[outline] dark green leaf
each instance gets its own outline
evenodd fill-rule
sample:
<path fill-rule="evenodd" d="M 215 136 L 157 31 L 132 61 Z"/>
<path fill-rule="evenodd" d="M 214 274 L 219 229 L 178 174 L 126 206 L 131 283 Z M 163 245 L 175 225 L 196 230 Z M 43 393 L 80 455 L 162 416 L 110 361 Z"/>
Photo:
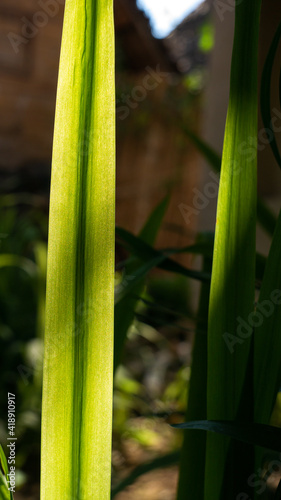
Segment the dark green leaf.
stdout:
<path fill-rule="evenodd" d="M 247 377 L 251 348 L 251 337 L 243 339 L 243 343 L 234 353 L 229 350 L 225 338 L 226 334 L 237 339 L 237 317 L 247 318 L 253 310 L 255 291 L 256 219 L 257 195 L 257 146 L 251 156 L 245 154 L 244 146 L 246 137 L 256 137 L 257 127 L 258 89 L 257 85 L 258 65 L 258 41 L 261 0 L 244 0 L 235 4 L 235 32 L 232 59 L 229 103 L 226 123 L 218 200 L 208 323 L 208 365 L 207 388 L 207 419 L 212 420 L 235 421 L 246 385 L 248 397 L 242 409 L 243 413 L 239 420 L 253 419 L 251 376 Z M 208 500 L 218 500 L 221 496 L 225 483 L 227 486 L 224 498 L 229 500 L 245 472 L 254 467 L 252 457 L 244 455 L 238 464 L 236 452 L 230 458 L 237 461 L 237 475 L 233 475 L 231 469 L 225 467 L 229 457 L 227 442 L 223 445 L 221 436 L 209 434 L 207 438 L 205 478 L 205 490 Z"/>
<path fill-rule="evenodd" d="M 208 257 L 212 257 L 213 249 L 213 239 L 206 241 L 202 241 L 195 244 L 187 247 L 177 248 L 171 248 L 165 249 L 161 251 L 155 249 L 150 245 L 143 241 L 141 238 L 134 235 L 128 231 L 120 227 L 116 227 L 116 234 L 125 244 L 128 250 L 143 260 L 154 257 L 162 253 L 168 253 L 175 254 L 188 253 L 202 255 Z M 168 257 L 165 261 L 161 266 L 162 269 L 170 270 L 167 266 L 172 263 L 173 265 L 175 261 L 171 261 Z"/>
<path fill-rule="evenodd" d="M 130 290 L 131 293 L 125 294 L 121 300 L 115 305 L 114 328 L 114 371 L 121 361 L 123 351 L 126 338 L 127 332 L 134 319 L 134 312 L 138 301 L 135 297 L 141 294 L 145 283 L 140 279 Z M 140 234 L 140 238 L 146 243 L 153 245 L 167 208 L 169 200 L 166 196 L 153 211 L 144 226 Z M 138 269 L 145 264 L 145 259 L 135 259 L 126 267 L 126 275 L 131 277 L 134 276 Z M 152 259 L 156 258 L 155 253 L 152 258 Z"/>
<path fill-rule="evenodd" d="M 205 237 L 204 241 L 199 241 L 193 245 L 187 247 L 171 249 L 157 250 L 144 242 L 138 237 L 123 228 L 116 227 L 116 234 L 124 243 L 127 249 L 138 257 L 144 260 L 156 258 L 162 254 L 166 255 L 164 260 L 159 259 L 157 267 L 161 269 L 191 277 L 186 273 L 190 272 L 185 267 L 177 263 L 168 257 L 167 254 L 175 254 L 188 253 L 201 255 L 207 258 L 212 258 L 213 252 L 213 235 L 207 240 Z M 266 257 L 258 253 L 256 254 L 256 278 L 260 283 L 262 280 L 266 262 Z M 131 257 L 131 262 L 134 262 L 134 257 Z M 205 276 L 207 281 L 207 273 Z M 201 275 L 203 279 L 205 275 Z"/>
<path fill-rule="evenodd" d="M 147 243 L 153 244 L 157 236 L 160 227 L 167 210 L 170 200 L 170 196 L 166 196 L 156 207 L 153 211 L 142 229 L 140 233 L 140 239 Z"/>
<path fill-rule="evenodd" d="M 259 198 L 257 200 L 257 219 L 261 227 L 266 231 L 269 236 L 273 236 L 277 221 L 276 217 L 264 202 Z"/>
<path fill-rule="evenodd" d="M 274 403 L 280 386 L 281 374 L 281 338 L 280 333 L 281 311 L 281 268 L 280 264 L 281 258 L 281 212 L 280 212 L 270 251 L 268 257 L 256 312 L 256 324 L 254 340 L 254 379 L 255 401 L 255 420 L 265 424 L 269 422 Z M 266 379 L 267 383 L 263 383 Z"/>
<path fill-rule="evenodd" d="M 205 282 L 201 287 L 197 326 L 192 353 L 192 357 L 191 376 L 189 381 L 186 420 L 189 421 L 203 419 L 207 418 L 207 341 L 208 315 L 210 284 Z M 206 438 L 205 434 L 194 432 L 185 433 L 184 438 L 181 455 L 177 500 L 185 500 L 187 490 L 192 498 L 199 500 L 203 500 L 204 496 L 204 481 L 201 479 L 205 470 Z M 203 270 L 207 271 L 211 271 L 212 263 L 212 258 L 204 258 Z M 211 241 L 213 244 L 213 238 L 211 235 Z"/>
<path fill-rule="evenodd" d="M 273 124 L 272 114 L 271 107 L 271 86 L 272 72 L 275 58 L 277 50 L 279 45 L 281 34 L 281 23 L 280 23 L 276 32 L 273 39 L 264 67 L 262 75 L 261 86 L 261 113 L 270 145 L 276 160 L 281 169 L 281 159 L 280 154 L 276 140 L 275 135 Z"/>
<path fill-rule="evenodd" d="M 156 251 L 155 257 L 147 262 L 137 269 L 135 269 L 134 274 L 130 275 L 126 275 L 117 290 L 115 297 L 115 304 L 117 304 L 129 294 L 129 293 L 134 291 L 136 287 L 147 274 L 150 270 L 156 267 L 164 268 L 166 270 L 186 276 L 186 277 L 205 282 L 210 282 L 210 273 L 202 272 L 186 268 L 175 262 L 171 260 L 163 253 Z M 171 250 L 166 253 L 173 254 L 175 250 Z M 169 261 L 165 266 L 165 268 L 163 264 L 167 259 Z"/>
<path fill-rule="evenodd" d="M 122 228 L 116 228 L 117 235 L 123 239 L 127 243 L 127 247 L 136 254 L 139 259 L 144 260 L 151 259 L 151 261 L 146 263 L 143 267 L 144 270 L 146 265 L 148 270 L 157 267 L 167 271 L 179 274 L 202 281 L 208 281 L 210 278 L 210 274 L 196 271 L 188 269 L 167 257 L 170 255 L 182 253 L 202 254 L 211 257 L 212 255 L 212 243 L 205 244 L 203 243 L 199 243 L 188 247 L 171 249 L 167 249 L 160 251 L 155 249 L 137 237 Z"/>
<path fill-rule="evenodd" d="M 239 441 L 280 452 L 281 450 L 281 429 L 279 428 L 263 424 L 251 423 L 240 423 L 228 421 L 212 421 L 207 420 L 203 421 L 195 421 L 172 425 L 172 427 L 183 429 L 192 429 L 208 431 L 224 435 Z"/>

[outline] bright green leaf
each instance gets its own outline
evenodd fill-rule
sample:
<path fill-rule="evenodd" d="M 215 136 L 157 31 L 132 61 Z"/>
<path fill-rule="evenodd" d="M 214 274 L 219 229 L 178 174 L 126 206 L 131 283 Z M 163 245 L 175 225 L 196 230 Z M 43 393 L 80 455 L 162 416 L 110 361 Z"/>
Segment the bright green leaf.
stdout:
<path fill-rule="evenodd" d="M 115 151 L 115 110 L 113 0 L 67 0 L 66 4 L 59 75 L 52 168 L 47 284 L 42 423 L 41 500 L 59 499 L 64 500 L 77 499 L 108 500 L 110 496 L 113 363 L 114 262 Z"/>
<path fill-rule="evenodd" d="M 141 295 L 145 283 L 137 278 L 136 285 L 137 286 L 131 287 L 130 283 L 137 272 L 137 277 L 141 274 L 138 270 L 141 266 L 145 266 L 142 269 L 143 276 L 159 262 L 163 259 L 153 254 L 151 263 L 145 263 L 143 258 L 136 259 L 130 262 L 126 268 L 126 274 L 127 278 L 126 282 L 130 288 L 130 294 L 126 292 L 123 296 L 123 299 L 118 302 L 115 307 L 114 335 L 114 371 L 121 361 L 127 332 L 134 319 L 134 312 L 138 301 L 137 296 Z M 167 209 L 169 201 L 169 197 L 165 197 L 156 207 L 152 212 L 139 235 L 140 240 L 145 243 L 153 245 L 159 229 Z"/>
<path fill-rule="evenodd" d="M 13 500 L 13 496 L 12 491 L 9 491 L 8 476 L 9 471 L 6 457 L 3 450 L 2 446 L 0 444 L 0 500 Z"/>

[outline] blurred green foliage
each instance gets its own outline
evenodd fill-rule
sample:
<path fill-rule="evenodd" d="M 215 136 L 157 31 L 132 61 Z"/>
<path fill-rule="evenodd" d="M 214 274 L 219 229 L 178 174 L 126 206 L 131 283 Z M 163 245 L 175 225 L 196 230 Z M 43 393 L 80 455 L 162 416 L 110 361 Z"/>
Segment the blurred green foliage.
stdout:
<path fill-rule="evenodd" d="M 31 472 L 35 481 L 39 479 L 39 459 L 42 361 L 43 352 L 42 329 L 44 310 L 47 228 L 47 216 L 44 211 L 32 203 L 32 194 L 28 197 L 20 195 L 3 195 L 0 199 L 0 204 L 2 215 L 0 222 L 0 276 L 0 382 L 1 386 L 0 399 L 1 404 L 0 423 L 0 440 L 4 444 L 7 434 L 7 395 L 9 391 L 16 395 L 16 426 L 17 448 L 17 466 L 19 470 L 23 467 L 27 472 Z"/>
<path fill-rule="evenodd" d="M 139 461 L 174 451 L 181 444 L 181 435 L 172 430 L 168 424 L 172 415 L 184 413 L 189 375 L 188 367 L 190 328 L 193 321 L 189 300 L 189 290 L 185 279 L 157 272 L 146 277 L 145 290 L 138 298 L 134 321 L 129 330 L 125 351 L 124 362 L 117 370 L 114 389 L 113 470 L 113 481 L 118 482 L 119 474 L 131 459 L 127 449 L 137 446 L 141 457 Z M 39 482 L 41 398 L 45 296 L 47 233 L 48 229 L 47 202 L 39 203 L 32 195 L 1 195 L 0 204 L 2 214 L 0 225 L 1 242 L 0 251 L 0 382 L 1 386 L 0 441 L 5 444 L 7 433 L 7 392 L 16 393 L 16 422 L 18 483 Z M 120 285 L 117 271 L 116 286 Z"/>

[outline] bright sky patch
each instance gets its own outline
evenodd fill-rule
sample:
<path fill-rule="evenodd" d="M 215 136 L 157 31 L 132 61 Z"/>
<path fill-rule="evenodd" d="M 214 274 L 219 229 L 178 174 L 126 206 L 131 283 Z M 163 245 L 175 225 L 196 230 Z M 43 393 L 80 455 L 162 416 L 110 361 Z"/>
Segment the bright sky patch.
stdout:
<path fill-rule="evenodd" d="M 201 0 L 173 0 L 171 3 L 171 0 L 137 0 L 138 6 L 146 12 L 151 21 L 151 24 L 154 36 L 161 38 L 166 36 L 194 9 L 203 1 Z"/>

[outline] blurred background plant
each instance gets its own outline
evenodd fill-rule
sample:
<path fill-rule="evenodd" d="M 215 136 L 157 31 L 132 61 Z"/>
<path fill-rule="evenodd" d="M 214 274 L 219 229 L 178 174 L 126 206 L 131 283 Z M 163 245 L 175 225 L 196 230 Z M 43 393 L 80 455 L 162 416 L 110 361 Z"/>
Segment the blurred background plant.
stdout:
<path fill-rule="evenodd" d="M 7 435 L 7 416 L 4 410 L 7 403 L 7 393 L 11 392 L 17 395 L 17 424 L 18 452 L 17 458 L 18 468 L 18 479 L 19 485 L 29 473 L 38 481 L 39 477 L 41 393 L 42 377 L 43 342 L 46 264 L 47 250 L 47 212 L 44 198 L 30 193 L 1 194 L 0 200 L 2 216 L 0 225 L 1 229 L 0 268 L 1 277 L 0 284 L 0 302 L 1 320 L 0 329 L 1 347 L 0 354 L 1 376 L 1 402 L 0 439 L 3 444 Z"/>
<path fill-rule="evenodd" d="M 113 485 L 119 484 L 120 478 L 135 466 L 159 456 L 172 453 L 179 448 L 181 437 L 165 423 L 175 421 L 184 414 L 190 370 L 191 342 L 194 330 L 194 315 L 190 301 L 190 292 L 187 281 L 183 277 L 170 275 L 164 276 L 159 271 L 148 275 L 144 287 L 137 299 L 135 318 L 129 330 L 121 365 L 117 368 L 115 381 L 114 402 L 113 465 Z M 1 348 L 0 352 L 1 372 L 1 402 L 0 439 L 3 444 L 7 436 L 6 396 L 9 391 L 17 395 L 16 431 L 17 439 L 17 485 L 25 484 L 26 491 L 36 494 L 39 481 L 40 423 L 42 376 L 44 311 L 46 268 L 47 236 L 47 206 L 44 196 L 27 193 L 2 194 L 0 202 L 3 215 L 0 228 L 2 237 L 0 252 L 0 300 L 1 322 L 0 330 Z M 120 288 L 122 262 L 117 262 L 116 289 Z M 127 247 L 118 242 L 118 253 L 128 257 Z"/>

